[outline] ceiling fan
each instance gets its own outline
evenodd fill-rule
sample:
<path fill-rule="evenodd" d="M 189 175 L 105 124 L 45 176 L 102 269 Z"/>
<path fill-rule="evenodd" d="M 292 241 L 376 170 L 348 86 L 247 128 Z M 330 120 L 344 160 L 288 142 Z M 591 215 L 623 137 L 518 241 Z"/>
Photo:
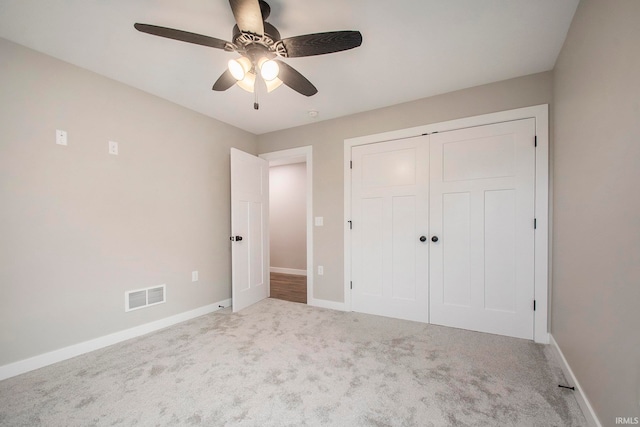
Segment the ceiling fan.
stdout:
<path fill-rule="evenodd" d="M 311 96 L 317 93 L 316 87 L 300 73 L 277 57 L 285 58 L 302 57 L 327 54 L 346 50 L 361 46 L 362 36 L 359 31 L 336 31 L 303 35 L 282 39 L 277 29 L 265 20 L 270 16 L 271 7 L 264 0 L 229 0 L 236 23 L 233 28 L 231 42 L 207 36 L 170 28 L 146 24 L 136 23 L 134 26 L 138 31 L 167 38 L 239 53 L 241 57 L 228 61 L 228 69 L 218 78 L 212 89 L 216 91 L 224 91 L 236 84 L 244 90 L 255 92 L 256 79 L 259 75 L 264 82 L 269 93 L 283 83 L 292 89 L 306 96 Z M 253 108 L 258 109 L 257 99 Z"/>

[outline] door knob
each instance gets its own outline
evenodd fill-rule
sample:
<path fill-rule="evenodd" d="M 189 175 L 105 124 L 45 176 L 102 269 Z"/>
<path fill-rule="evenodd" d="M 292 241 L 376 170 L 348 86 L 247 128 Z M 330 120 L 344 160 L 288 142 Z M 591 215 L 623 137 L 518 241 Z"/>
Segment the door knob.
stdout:
<path fill-rule="evenodd" d="M 232 241 L 241 241 L 243 239 L 242 236 L 231 236 L 230 239 Z"/>
<path fill-rule="evenodd" d="M 425 242 L 427 240 L 426 236 L 420 236 L 419 240 L 422 242 Z"/>
<path fill-rule="evenodd" d="M 435 243 L 435 242 L 439 242 L 437 241 L 439 240 L 437 236 L 432 236 L 431 241 Z"/>

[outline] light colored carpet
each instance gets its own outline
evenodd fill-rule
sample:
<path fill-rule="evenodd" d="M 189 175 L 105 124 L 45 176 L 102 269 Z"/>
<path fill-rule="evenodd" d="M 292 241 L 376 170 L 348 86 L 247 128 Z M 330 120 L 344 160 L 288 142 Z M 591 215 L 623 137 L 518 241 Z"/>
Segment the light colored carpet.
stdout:
<path fill-rule="evenodd" d="M 224 310 L 148 335 L 0 382 L 0 426 L 105 426 L 114 425 L 297 426 L 586 426 L 572 392 L 557 387 L 564 380 L 548 348 L 527 341 L 362 314 L 339 312 L 269 298 L 237 314 Z"/>

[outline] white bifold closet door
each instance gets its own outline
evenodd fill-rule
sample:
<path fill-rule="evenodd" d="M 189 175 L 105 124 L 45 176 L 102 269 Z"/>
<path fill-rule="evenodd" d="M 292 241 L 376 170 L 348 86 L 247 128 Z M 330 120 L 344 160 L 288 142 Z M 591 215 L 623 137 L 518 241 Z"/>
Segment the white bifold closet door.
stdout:
<path fill-rule="evenodd" d="M 533 118 L 434 134 L 430 135 L 430 232 L 431 236 L 430 247 L 430 323 L 529 339 L 533 339 L 534 317 L 534 241 L 535 123 Z"/>
<path fill-rule="evenodd" d="M 353 311 L 424 322 L 428 321 L 428 216 L 428 136 L 353 147 L 352 152 L 352 295 L 352 307 Z"/>

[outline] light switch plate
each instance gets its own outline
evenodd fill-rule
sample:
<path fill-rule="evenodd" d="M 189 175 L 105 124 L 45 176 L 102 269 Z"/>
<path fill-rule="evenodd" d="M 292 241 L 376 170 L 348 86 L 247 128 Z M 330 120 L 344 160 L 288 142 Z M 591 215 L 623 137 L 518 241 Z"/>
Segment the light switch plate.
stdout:
<path fill-rule="evenodd" d="M 315 222 L 314 220 L 315 226 L 323 226 L 323 217 L 315 217 Z"/>
<path fill-rule="evenodd" d="M 63 130 L 56 130 L 56 144 L 66 146 L 67 144 L 67 132 Z"/>
<path fill-rule="evenodd" d="M 113 141 L 109 141 L 109 154 L 116 155 L 118 155 L 118 142 Z"/>
<path fill-rule="evenodd" d="M 199 279 L 199 275 L 198 271 L 192 271 L 192 282 L 197 282 Z"/>

